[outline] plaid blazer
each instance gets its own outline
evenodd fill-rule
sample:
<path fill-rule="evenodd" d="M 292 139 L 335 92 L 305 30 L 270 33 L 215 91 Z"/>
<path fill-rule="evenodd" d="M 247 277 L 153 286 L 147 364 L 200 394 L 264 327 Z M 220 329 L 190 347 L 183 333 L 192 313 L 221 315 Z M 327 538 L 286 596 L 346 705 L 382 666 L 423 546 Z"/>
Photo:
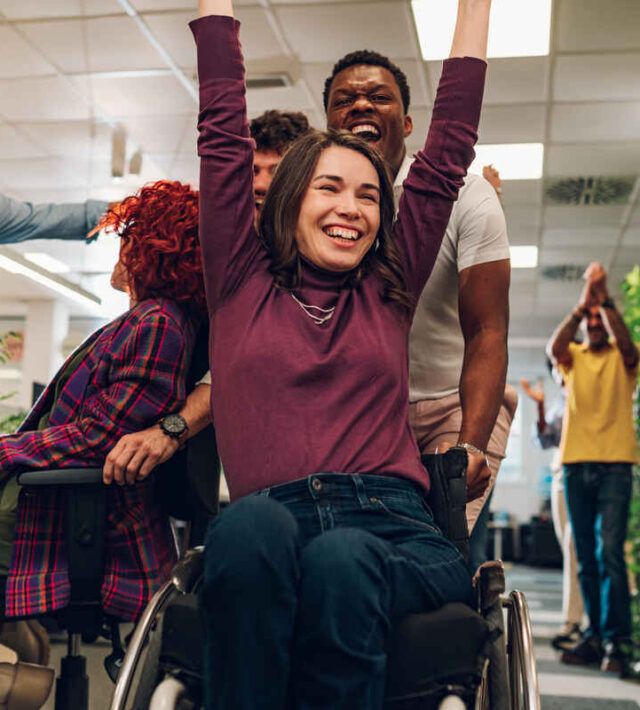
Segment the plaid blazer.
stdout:
<path fill-rule="evenodd" d="M 185 379 L 194 344 L 196 326 L 172 300 L 147 299 L 90 336 L 81 347 L 89 349 L 53 403 L 56 383 L 73 354 L 39 398 L 17 434 L 0 437 L 0 480 L 28 469 L 44 469 L 68 466 L 101 466 L 113 445 L 122 435 L 148 427 L 162 415 L 178 410 L 186 397 Z M 105 570 L 102 592 L 103 607 L 108 613 L 127 621 L 137 618 L 156 589 L 167 577 L 176 554 L 167 519 L 154 500 L 152 482 L 147 481 L 131 486 L 113 486 L 108 489 Z M 62 502 L 58 490 L 35 490 L 21 492 L 9 575 L 6 587 L 6 616 L 24 616 L 62 609 L 70 598 Z M 51 409 L 48 428 L 36 430 L 42 414 Z"/>

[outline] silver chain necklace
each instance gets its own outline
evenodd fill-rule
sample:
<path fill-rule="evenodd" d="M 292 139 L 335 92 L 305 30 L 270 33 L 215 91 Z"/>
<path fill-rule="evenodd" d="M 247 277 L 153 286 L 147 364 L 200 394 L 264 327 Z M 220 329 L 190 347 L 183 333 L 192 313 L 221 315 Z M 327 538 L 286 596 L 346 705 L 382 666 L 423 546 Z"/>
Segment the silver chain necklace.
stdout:
<path fill-rule="evenodd" d="M 335 312 L 336 306 L 333 306 L 329 308 L 323 308 L 305 303 L 298 299 L 294 293 L 290 291 L 290 294 L 293 299 L 300 307 L 307 316 L 317 325 L 321 325 L 332 318 Z"/>

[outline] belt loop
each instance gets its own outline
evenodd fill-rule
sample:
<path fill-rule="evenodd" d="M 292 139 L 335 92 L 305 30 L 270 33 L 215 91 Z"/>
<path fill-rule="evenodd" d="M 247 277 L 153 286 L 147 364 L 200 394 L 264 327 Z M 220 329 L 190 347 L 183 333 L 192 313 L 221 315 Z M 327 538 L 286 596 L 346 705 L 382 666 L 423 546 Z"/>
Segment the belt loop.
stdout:
<path fill-rule="evenodd" d="M 369 504 L 365 486 L 364 482 L 362 478 L 359 474 L 352 474 L 351 477 L 354 483 L 355 488 L 358 501 L 361 507 L 366 508 Z"/>

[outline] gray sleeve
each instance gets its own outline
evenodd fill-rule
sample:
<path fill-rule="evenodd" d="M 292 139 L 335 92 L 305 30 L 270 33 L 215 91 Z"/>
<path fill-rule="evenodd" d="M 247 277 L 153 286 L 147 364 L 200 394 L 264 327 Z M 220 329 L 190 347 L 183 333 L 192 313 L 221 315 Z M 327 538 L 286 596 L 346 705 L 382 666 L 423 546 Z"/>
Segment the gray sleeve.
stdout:
<path fill-rule="evenodd" d="M 20 202 L 0 193 L 0 244 L 14 243 L 34 239 L 46 239 L 85 240 L 87 234 L 97 223 L 108 207 L 108 203 L 95 200 L 88 200 L 84 203 L 70 204 L 41 204 L 37 205 L 27 202 Z"/>

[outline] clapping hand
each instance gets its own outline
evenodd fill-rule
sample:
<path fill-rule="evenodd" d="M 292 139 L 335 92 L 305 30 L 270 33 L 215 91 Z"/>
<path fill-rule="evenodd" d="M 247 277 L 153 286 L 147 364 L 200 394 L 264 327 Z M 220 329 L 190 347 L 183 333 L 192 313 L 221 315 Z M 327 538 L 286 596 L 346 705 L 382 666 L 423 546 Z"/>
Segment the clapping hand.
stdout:
<path fill-rule="evenodd" d="M 544 389 L 542 383 L 538 382 L 534 388 L 529 381 L 525 379 L 521 379 L 520 384 L 526 394 L 533 400 L 537 403 L 540 404 L 544 402 Z"/>

